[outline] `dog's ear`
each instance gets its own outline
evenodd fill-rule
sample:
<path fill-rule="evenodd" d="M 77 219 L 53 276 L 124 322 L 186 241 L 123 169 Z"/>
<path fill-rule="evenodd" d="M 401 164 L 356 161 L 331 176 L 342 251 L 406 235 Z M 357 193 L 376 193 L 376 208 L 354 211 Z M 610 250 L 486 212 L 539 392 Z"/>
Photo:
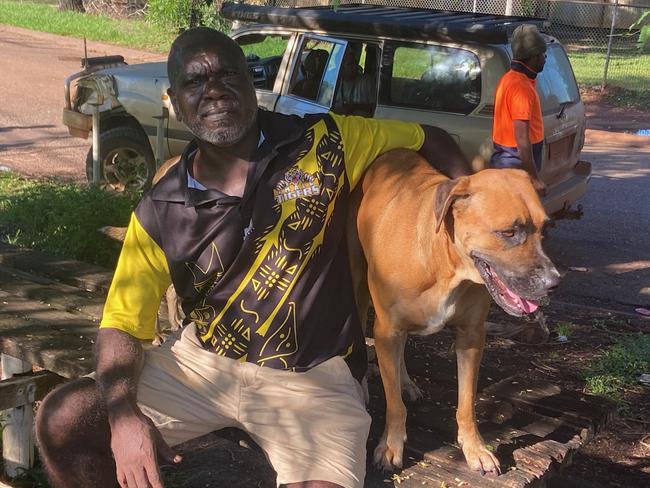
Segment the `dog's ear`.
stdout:
<path fill-rule="evenodd" d="M 459 178 L 446 180 L 439 184 L 437 189 L 434 212 L 436 219 L 436 223 L 435 232 L 438 233 L 443 222 L 449 210 L 456 199 L 467 196 L 468 192 L 469 178 L 465 176 Z"/>

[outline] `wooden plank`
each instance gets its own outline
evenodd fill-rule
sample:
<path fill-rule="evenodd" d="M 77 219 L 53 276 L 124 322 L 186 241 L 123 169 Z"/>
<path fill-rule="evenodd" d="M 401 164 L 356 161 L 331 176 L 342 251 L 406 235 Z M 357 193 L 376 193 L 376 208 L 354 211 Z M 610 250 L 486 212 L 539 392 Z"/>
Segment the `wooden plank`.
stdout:
<path fill-rule="evenodd" d="M 56 373 L 67 378 L 74 378 L 89 373 L 93 368 L 93 352 L 94 342 L 97 332 L 97 323 L 78 314 L 73 314 L 46 304 L 8 294 L 0 290 L 0 351 Z"/>
<path fill-rule="evenodd" d="M 15 374 L 10 378 L 0 381 L 0 411 L 18 407 L 29 404 L 42 399 L 52 388 L 64 381 L 64 378 L 54 373 L 47 371 L 41 371 L 34 373 L 31 372 L 23 374 Z"/>
<path fill-rule="evenodd" d="M 596 431 L 606 425 L 613 419 L 616 410 L 613 402 L 607 398 L 570 391 L 562 391 L 558 386 L 543 380 L 531 380 L 522 375 L 514 375 L 484 389 L 484 394 L 506 399 L 519 409 L 535 412 L 548 417 L 559 419 L 563 422 L 583 428 L 587 430 L 584 434 L 585 441 L 591 439 Z"/>
<path fill-rule="evenodd" d="M 80 288 L 91 291 L 107 291 L 112 279 L 112 272 L 104 268 L 74 260 L 50 256 L 34 250 L 20 248 L 0 242 L 0 265 L 11 267 L 50 277 Z"/>
<path fill-rule="evenodd" d="M 4 411 L 4 425 L 2 431 L 2 453 L 6 474 L 12 478 L 18 476 L 22 470 L 32 468 L 34 460 L 34 443 L 32 426 L 34 421 L 33 414 L 33 406 L 32 403 Z M 15 374 L 31 371 L 32 365 L 22 360 L 2 353 L 1 358 L 2 380 L 10 378 Z"/>
<path fill-rule="evenodd" d="M 80 313 L 91 319 L 99 319 L 102 315 L 105 293 L 92 293 L 45 277 L 34 275 L 18 269 L 0 266 L 0 289 L 15 296 L 57 306 L 71 313 Z"/>

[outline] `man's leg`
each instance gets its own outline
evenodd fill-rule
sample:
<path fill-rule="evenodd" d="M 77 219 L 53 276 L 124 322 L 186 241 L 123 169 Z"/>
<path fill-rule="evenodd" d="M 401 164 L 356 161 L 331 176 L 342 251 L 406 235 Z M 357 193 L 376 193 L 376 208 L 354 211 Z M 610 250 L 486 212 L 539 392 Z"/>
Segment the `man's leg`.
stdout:
<path fill-rule="evenodd" d="M 110 448 L 110 431 L 107 415 L 94 381 L 88 378 L 82 378 L 59 387 L 45 398 L 37 412 L 36 425 L 36 434 L 43 462 L 49 474 L 52 485 L 56 488 L 105 488 L 115 488 L 117 484 L 114 464 Z"/>
<path fill-rule="evenodd" d="M 367 437 L 370 425 L 370 417 L 366 411 L 361 386 L 352 376 L 348 367 L 342 358 L 336 357 L 304 373 L 276 370 L 251 364 L 242 364 L 244 376 L 240 408 L 240 420 L 243 427 L 264 452 L 278 475 L 278 483 L 288 488 L 362 488 L 365 476 Z"/>

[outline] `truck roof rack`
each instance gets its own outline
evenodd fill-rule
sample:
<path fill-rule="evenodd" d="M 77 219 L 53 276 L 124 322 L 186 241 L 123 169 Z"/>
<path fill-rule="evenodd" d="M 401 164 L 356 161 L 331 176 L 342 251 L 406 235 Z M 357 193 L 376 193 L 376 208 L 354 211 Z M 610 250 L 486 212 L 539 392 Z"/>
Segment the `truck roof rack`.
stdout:
<path fill-rule="evenodd" d="M 222 5 L 221 14 L 228 19 L 233 20 L 270 24 L 302 29 L 361 34 L 365 35 L 397 37 L 415 40 L 429 40 L 499 44 L 507 43 L 514 28 L 523 23 L 531 23 L 537 25 L 540 30 L 549 26 L 550 22 L 542 18 L 519 16 L 511 16 L 429 9 L 358 4 L 341 5 L 335 11 L 331 6 L 290 8 L 261 6 L 226 2 Z"/>

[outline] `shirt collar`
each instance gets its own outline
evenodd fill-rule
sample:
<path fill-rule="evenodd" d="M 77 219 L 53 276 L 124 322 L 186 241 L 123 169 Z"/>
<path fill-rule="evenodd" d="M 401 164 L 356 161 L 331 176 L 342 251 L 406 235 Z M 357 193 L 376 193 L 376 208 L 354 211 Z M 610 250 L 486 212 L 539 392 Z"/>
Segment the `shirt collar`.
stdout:
<path fill-rule="evenodd" d="M 227 195 L 219 190 L 211 189 L 200 189 L 192 183 L 193 178 L 189 175 L 188 168 L 198 148 L 197 141 L 193 140 L 187 145 L 182 154 L 179 163 L 172 168 L 151 190 L 151 199 L 160 201 L 184 203 L 186 207 L 194 207 L 217 201 L 224 204 L 239 202 L 240 198 Z M 270 160 L 276 155 L 279 148 L 296 141 L 302 136 L 306 127 L 304 119 L 296 116 L 290 116 L 258 109 L 257 121 L 261 132 L 258 148 L 252 159 L 254 168 L 249 172 L 250 186 L 247 181 L 247 189 L 257 184 Z"/>
<path fill-rule="evenodd" d="M 516 60 L 511 60 L 511 70 L 521 73 L 525 75 L 532 80 L 535 80 L 538 74 L 538 73 L 533 70 L 524 63 L 520 61 Z"/>

